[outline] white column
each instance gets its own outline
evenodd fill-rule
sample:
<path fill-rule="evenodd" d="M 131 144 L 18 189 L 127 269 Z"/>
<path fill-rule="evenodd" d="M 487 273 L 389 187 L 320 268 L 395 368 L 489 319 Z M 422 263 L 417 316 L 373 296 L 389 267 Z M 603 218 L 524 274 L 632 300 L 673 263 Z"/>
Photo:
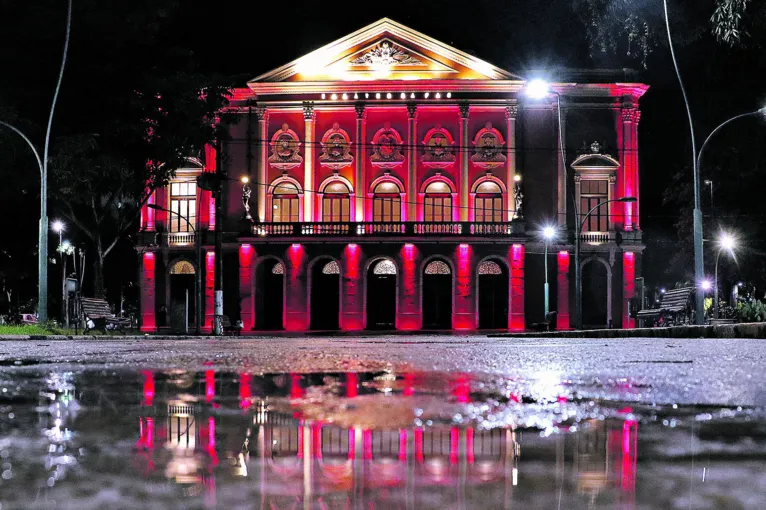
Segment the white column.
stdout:
<path fill-rule="evenodd" d="M 516 209 L 515 200 L 512 190 L 516 173 L 516 121 L 518 113 L 518 107 L 515 103 L 506 108 L 507 138 L 506 143 L 507 155 L 506 172 L 505 181 L 507 192 L 506 221 L 512 221 Z"/>
<path fill-rule="evenodd" d="M 469 159 L 470 155 L 469 144 L 468 121 L 469 113 L 470 109 L 468 103 L 462 103 L 459 105 L 460 115 L 460 173 L 459 178 L 460 186 L 459 190 L 460 196 L 460 221 L 465 222 L 469 221 Z"/>
<path fill-rule="evenodd" d="M 258 121 L 258 140 L 256 144 L 258 156 L 257 157 L 257 201 L 258 219 L 262 223 L 267 222 L 266 211 L 266 207 L 267 203 L 266 196 L 268 184 L 267 179 L 268 157 L 268 114 L 266 108 L 259 107 L 255 109 Z"/>
<path fill-rule="evenodd" d="M 355 206 L 355 221 L 360 222 L 366 221 L 365 214 L 365 209 L 366 185 L 364 177 L 365 159 L 366 152 L 365 148 L 366 128 L 366 111 L 364 103 L 357 103 L 355 107 L 357 115 L 356 123 L 355 156 L 355 172 L 354 185 L 356 197 Z"/>
<path fill-rule="evenodd" d="M 315 199 L 314 166 L 314 157 L 315 123 L 314 102 L 303 102 L 303 110 L 305 122 L 304 151 L 304 202 L 303 221 L 308 222 L 314 221 L 313 210 L 313 206 Z"/>

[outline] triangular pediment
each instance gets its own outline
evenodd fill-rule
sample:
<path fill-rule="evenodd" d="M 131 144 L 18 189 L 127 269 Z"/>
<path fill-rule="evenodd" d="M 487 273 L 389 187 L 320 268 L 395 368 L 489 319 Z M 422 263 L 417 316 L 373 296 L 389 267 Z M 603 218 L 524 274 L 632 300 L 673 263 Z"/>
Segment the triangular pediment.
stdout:
<path fill-rule="evenodd" d="M 425 80 L 429 79 L 452 80 L 516 80 L 520 78 L 504 70 L 389 19 L 385 18 L 270 72 L 256 78 L 249 83 L 270 82 L 304 82 L 394 80 Z"/>

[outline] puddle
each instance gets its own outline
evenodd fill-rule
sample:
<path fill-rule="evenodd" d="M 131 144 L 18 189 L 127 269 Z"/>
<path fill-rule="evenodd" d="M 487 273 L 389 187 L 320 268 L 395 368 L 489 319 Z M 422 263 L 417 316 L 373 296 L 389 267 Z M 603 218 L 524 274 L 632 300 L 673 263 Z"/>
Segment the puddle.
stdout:
<path fill-rule="evenodd" d="M 682 407 L 578 399 L 577 384 L 546 372 L 532 380 L 452 373 L 369 373 L 269 374 L 169 371 L 97 371 L 59 372 L 21 366 L 0 373 L 0 508 L 212 508 L 315 509 L 620 508 L 763 508 L 766 491 L 766 428 L 761 412 L 750 408 Z M 617 379 L 603 384 L 622 387 L 628 396 L 645 389 L 640 383 Z"/>

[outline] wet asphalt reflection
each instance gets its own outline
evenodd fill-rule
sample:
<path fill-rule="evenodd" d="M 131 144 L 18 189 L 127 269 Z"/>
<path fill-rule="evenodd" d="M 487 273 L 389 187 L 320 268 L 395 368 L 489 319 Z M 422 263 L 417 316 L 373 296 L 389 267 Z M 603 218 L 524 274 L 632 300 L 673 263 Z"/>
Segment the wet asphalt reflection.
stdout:
<path fill-rule="evenodd" d="M 212 508 L 315 509 L 620 508 L 763 508 L 766 491 L 766 428 L 758 409 L 693 406 L 659 406 L 579 399 L 575 388 L 552 373 L 529 380 L 463 373 L 379 371 L 311 374 L 165 370 L 108 370 L 58 371 L 54 367 L 21 366 L 0 373 L 0 508 Z"/>

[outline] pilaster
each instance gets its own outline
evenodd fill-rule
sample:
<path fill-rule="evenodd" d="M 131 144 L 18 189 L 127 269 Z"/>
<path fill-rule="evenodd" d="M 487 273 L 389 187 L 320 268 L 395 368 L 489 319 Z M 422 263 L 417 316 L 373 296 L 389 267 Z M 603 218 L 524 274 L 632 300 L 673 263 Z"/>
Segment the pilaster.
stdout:
<path fill-rule="evenodd" d="M 255 327 L 255 292 L 254 269 L 255 251 L 252 245 L 248 244 L 244 244 L 239 247 L 239 287 L 240 317 L 245 331 L 252 331 Z"/>
<path fill-rule="evenodd" d="M 635 297 L 635 265 L 636 261 L 634 252 L 623 252 L 623 281 L 622 304 L 622 328 L 631 328 L 635 327 L 635 319 L 630 317 L 630 300 Z"/>
<path fill-rule="evenodd" d="M 469 221 L 469 174 L 469 159 L 470 155 L 469 144 L 468 122 L 470 110 L 469 104 L 464 102 L 459 104 L 460 124 L 460 170 L 459 174 L 460 204 L 460 221 L 464 222 Z"/>
<path fill-rule="evenodd" d="M 257 135 L 258 139 L 256 143 L 257 163 L 257 215 L 259 222 L 263 223 L 267 221 L 266 210 L 267 202 L 266 197 L 268 185 L 267 179 L 268 157 L 268 114 L 266 109 L 262 107 L 257 107 L 255 111 L 258 123 Z"/>
<path fill-rule="evenodd" d="M 357 115 L 356 124 L 355 170 L 355 175 L 354 184 L 356 196 L 355 207 L 355 220 L 359 222 L 366 221 L 365 212 L 365 199 L 367 192 L 364 175 L 365 161 L 366 119 L 366 109 L 364 103 L 357 103 L 355 107 Z"/>
<path fill-rule="evenodd" d="M 560 111 L 560 135 L 558 129 L 556 133 L 557 160 L 558 178 L 557 194 L 558 224 L 565 227 L 567 220 L 567 200 L 566 202 L 567 190 L 566 145 L 566 117 L 567 111 L 565 101 L 559 95 L 557 107 Z M 562 140 L 563 146 L 564 158 L 562 158 Z M 556 125 L 559 123 L 557 115 Z M 555 109 L 553 114 L 557 113 Z"/>
<path fill-rule="evenodd" d="M 506 172 L 505 181 L 506 187 L 509 191 L 513 185 L 516 172 L 516 121 L 518 114 L 518 107 L 515 103 L 506 107 L 506 126 L 507 134 L 506 147 L 507 151 L 506 158 Z M 515 200 L 513 193 L 507 192 L 506 221 L 512 221 L 516 208 Z M 473 200 L 470 205 L 473 205 Z"/>
<path fill-rule="evenodd" d="M 141 300 L 140 304 L 141 322 L 141 331 L 148 332 L 152 332 L 156 330 L 156 313 L 155 309 L 156 305 L 156 253 L 152 252 L 147 252 L 142 255 L 141 268 L 140 291 Z"/>
<path fill-rule="evenodd" d="M 569 279 L 570 255 L 568 251 L 560 251 L 557 256 L 557 317 L 556 330 L 565 330 L 570 329 L 569 292 Z"/>
<path fill-rule="evenodd" d="M 303 102 L 303 109 L 305 124 L 304 147 L 304 180 L 303 184 L 304 190 L 304 213 L 303 221 L 308 222 L 314 221 L 314 204 L 315 200 L 314 157 L 315 129 L 315 115 L 313 102 Z"/>
<path fill-rule="evenodd" d="M 508 326 L 510 330 L 517 331 L 523 331 L 525 328 L 525 246 L 517 243 L 511 246 L 509 253 L 510 276 L 509 289 L 509 319 Z"/>
<path fill-rule="evenodd" d="M 417 201 L 418 193 L 417 170 L 417 105 L 413 104 L 407 104 L 408 118 L 408 159 L 407 192 L 408 201 L 407 212 L 407 217 L 402 219 L 406 221 L 415 221 L 417 218 Z"/>

